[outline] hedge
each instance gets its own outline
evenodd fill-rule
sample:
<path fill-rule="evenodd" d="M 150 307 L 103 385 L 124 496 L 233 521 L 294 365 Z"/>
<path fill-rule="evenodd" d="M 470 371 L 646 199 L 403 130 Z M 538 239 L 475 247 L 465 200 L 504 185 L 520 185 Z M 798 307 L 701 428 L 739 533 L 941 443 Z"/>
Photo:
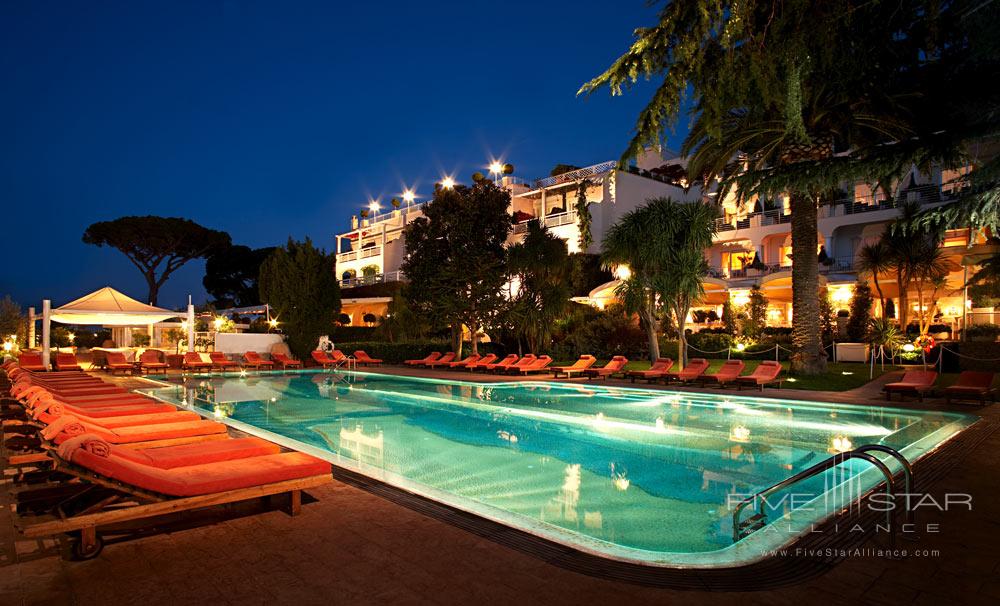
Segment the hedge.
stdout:
<path fill-rule="evenodd" d="M 964 370 L 974 370 L 995 372 L 1000 365 L 1000 342 L 985 342 L 967 341 L 965 342 L 949 342 L 945 344 L 944 358 L 941 360 L 943 372 L 958 372 Z M 933 350 L 927 355 L 929 362 L 937 359 L 937 354 Z M 956 355 L 952 352 L 958 352 L 962 356 Z"/>
<path fill-rule="evenodd" d="M 375 328 L 367 326 L 336 326 L 331 330 L 330 338 L 336 345 L 342 341 L 349 342 L 371 341 Z"/>

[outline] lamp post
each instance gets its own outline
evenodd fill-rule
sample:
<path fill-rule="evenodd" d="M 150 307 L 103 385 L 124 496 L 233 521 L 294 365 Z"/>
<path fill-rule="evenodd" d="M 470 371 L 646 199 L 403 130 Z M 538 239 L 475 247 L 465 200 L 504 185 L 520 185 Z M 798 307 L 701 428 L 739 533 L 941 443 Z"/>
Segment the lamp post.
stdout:
<path fill-rule="evenodd" d="M 499 184 L 500 177 L 503 171 L 503 166 L 500 161 L 494 160 L 489 166 L 490 173 L 494 175 L 495 184 Z"/>
<path fill-rule="evenodd" d="M 449 176 L 442 179 L 441 184 L 442 188 L 447 189 L 451 189 L 455 186 L 455 182 L 453 178 Z"/>

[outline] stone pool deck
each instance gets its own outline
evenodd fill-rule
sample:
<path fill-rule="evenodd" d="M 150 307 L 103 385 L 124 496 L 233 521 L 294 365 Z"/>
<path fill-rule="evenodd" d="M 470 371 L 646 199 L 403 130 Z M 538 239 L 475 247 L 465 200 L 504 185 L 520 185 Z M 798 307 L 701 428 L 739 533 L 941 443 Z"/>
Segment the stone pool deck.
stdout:
<path fill-rule="evenodd" d="M 900 541 L 901 548 L 935 550 L 938 554 L 894 560 L 864 555 L 849 557 L 825 574 L 777 590 L 727 593 L 664 589 L 607 580 L 577 573 L 340 482 L 309 492 L 317 501 L 304 504 L 301 516 L 292 518 L 279 511 L 228 519 L 212 525 L 174 530 L 108 546 L 96 560 L 74 563 L 63 558 L 64 542 L 25 540 L 15 532 L 6 485 L 0 489 L 0 605 L 6 605 L 226 604 L 504 604 L 718 604 L 994 604 L 1000 602 L 1000 488 L 996 482 L 1000 474 L 1000 432 L 994 431 L 964 455 L 963 462 L 931 487 L 931 494 L 968 493 L 973 496 L 973 511 L 921 512 L 919 525 L 939 523 L 939 532 L 923 532 L 919 542 Z M 770 390 L 778 397 L 879 404 L 878 384 L 837 394 Z M 930 399 L 921 404 L 906 402 L 903 406 L 977 412 L 989 421 L 1000 421 L 1000 407 L 944 406 L 942 401 Z"/>

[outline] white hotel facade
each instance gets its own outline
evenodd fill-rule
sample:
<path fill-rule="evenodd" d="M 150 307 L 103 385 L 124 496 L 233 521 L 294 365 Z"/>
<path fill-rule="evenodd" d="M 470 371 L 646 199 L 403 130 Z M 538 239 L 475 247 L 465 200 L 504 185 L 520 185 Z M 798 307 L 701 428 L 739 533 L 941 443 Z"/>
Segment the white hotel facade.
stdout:
<path fill-rule="evenodd" d="M 790 218 L 787 196 L 739 205 L 732 194 L 720 202 L 697 187 L 687 188 L 682 176 L 685 160 L 648 150 L 627 170 L 618 170 L 616 161 L 609 161 L 527 183 L 514 177 L 505 177 L 501 184 L 511 192 L 511 212 L 517 220 L 508 243 L 514 243 L 524 236 L 529 219 L 538 219 L 556 235 L 566 240 L 569 252 L 579 252 L 579 218 L 573 209 L 581 183 L 586 181 L 591 217 L 592 243 L 586 252 L 598 254 L 604 233 L 624 214 L 656 196 L 691 202 L 705 200 L 719 206 L 718 232 L 710 249 L 706 253 L 711 269 L 705 283 L 706 295 L 699 310 L 720 313 L 726 297 L 739 305 L 746 303 L 751 286 L 759 285 L 769 301 L 768 324 L 789 326 L 791 319 L 791 249 Z M 842 198 L 817 210 L 821 264 L 821 286 L 826 288 L 836 309 L 846 309 L 858 276 L 855 259 L 861 246 L 877 240 L 904 201 L 914 201 L 927 208 L 943 205 L 954 198 L 959 171 L 937 170 L 928 175 L 913 169 L 895 184 L 892 199 L 862 183 L 845 185 Z M 343 289 L 343 310 L 355 325 L 363 324 L 365 315 L 383 316 L 390 297 L 351 297 L 352 288 L 363 285 L 406 280 L 399 269 L 405 254 L 403 231 L 407 223 L 421 216 L 424 203 L 407 205 L 369 218 L 352 217 L 351 229 L 336 235 L 336 273 Z M 981 321 L 994 321 L 992 309 L 970 309 L 962 286 L 977 262 L 992 251 L 984 233 L 965 229 L 948 231 L 943 244 L 947 249 L 950 268 L 949 285 L 937 304 L 944 322 L 959 326 L 970 312 Z M 615 281 L 599 286 L 578 301 L 602 307 L 614 299 Z M 898 290 L 892 276 L 880 276 L 879 282 L 886 297 L 898 299 Z"/>

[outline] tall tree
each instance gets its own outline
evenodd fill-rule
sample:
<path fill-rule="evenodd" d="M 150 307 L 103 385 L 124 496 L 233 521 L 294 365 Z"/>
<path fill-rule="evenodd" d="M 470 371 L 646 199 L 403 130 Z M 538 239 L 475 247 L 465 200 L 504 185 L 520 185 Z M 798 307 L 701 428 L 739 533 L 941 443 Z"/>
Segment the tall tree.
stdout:
<path fill-rule="evenodd" d="M 83 234 L 83 242 L 101 247 L 106 245 L 121 251 L 141 271 L 148 284 L 148 303 L 157 305 L 159 291 L 172 273 L 191 260 L 208 256 L 231 245 L 231 237 L 225 232 L 206 228 L 188 219 L 151 216 L 127 216 L 115 220 L 98 222 L 89 226 Z"/>
<path fill-rule="evenodd" d="M 886 300 L 879 280 L 880 276 L 889 272 L 892 267 L 892 261 L 888 247 L 883 240 L 867 244 L 859 249 L 855 262 L 858 270 L 862 275 L 870 275 L 879 298 L 881 318 L 886 318 Z"/>
<path fill-rule="evenodd" d="M 690 311 L 704 293 L 703 281 L 708 272 L 708 264 L 703 252 L 711 245 L 716 229 L 717 209 L 705 204 L 677 202 L 669 198 L 656 198 L 622 216 L 607 232 L 602 243 L 602 257 L 608 266 L 627 265 L 631 273 L 618 293 L 629 308 L 638 309 L 649 339 L 651 359 L 660 356 L 655 334 L 658 328 L 657 307 L 661 306 L 672 316 L 679 335 L 678 361 L 683 367 L 686 357 L 685 323 Z"/>
<path fill-rule="evenodd" d="M 308 237 L 303 243 L 289 239 L 287 245 L 276 249 L 261 265 L 259 277 L 260 298 L 275 310 L 292 352 L 303 359 L 316 347 L 319 337 L 330 333 L 341 307 L 339 286 L 334 273 L 335 259 L 322 249 L 316 248 Z"/>
<path fill-rule="evenodd" d="M 261 303 L 258 281 L 261 264 L 275 251 L 275 247 L 252 249 L 246 246 L 236 245 L 219 250 L 208 257 L 206 261 L 205 275 L 202 282 L 207 292 L 215 298 L 214 305 L 220 308 L 253 306 Z"/>
<path fill-rule="evenodd" d="M 513 292 L 511 311 L 515 332 L 527 342 L 529 351 L 540 352 L 549 344 L 554 324 L 564 313 L 569 303 L 573 266 L 565 240 L 554 235 L 536 219 L 528 222 L 526 234 L 523 241 L 508 248 L 509 273 L 517 291 Z"/>
<path fill-rule="evenodd" d="M 871 183 L 902 172 L 902 168 L 935 160 L 952 163 L 970 138 L 999 130 L 994 116 L 956 120 L 939 116 L 950 81 L 979 101 L 987 96 L 973 71 L 950 68 L 969 65 L 970 15 L 989 3 L 962 1 L 943 3 L 926 0 L 857 2 L 840 0 L 822 2 L 759 0 L 748 1 L 676 0 L 665 4 L 654 27 L 636 29 L 636 42 L 608 70 L 582 87 L 581 93 L 607 87 L 616 95 L 642 77 L 663 79 L 648 106 L 642 111 L 623 161 L 662 139 L 682 114 L 689 95 L 696 119 L 683 151 L 692 152 L 691 173 L 710 182 L 719 178 L 723 192 L 735 184 L 740 199 L 756 194 L 789 193 L 793 256 L 793 369 L 804 372 L 821 372 L 825 367 L 817 313 L 817 208 L 823 192 L 859 178 Z M 988 40 L 987 28 L 979 27 L 978 40 Z M 995 92 L 988 107 L 997 107 Z"/>
<path fill-rule="evenodd" d="M 485 179 L 470 186 L 438 187 L 431 202 L 423 207 L 424 215 L 408 224 L 404 232 L 407 253 L 401 267 L 409 281 L 404 288 L 404 294 L 413 307 L 437 325 L 451 327 L 454 351 L 461 353 L 463 325 L 472 334 L 472 351 L 478 353 L 478 332 L 495 319 L 506 303 L 502 290 L 506 277 L 506 253 L 504 245 L 513 224 L 513 218 L 508 212 L 510 193 Z"/>

